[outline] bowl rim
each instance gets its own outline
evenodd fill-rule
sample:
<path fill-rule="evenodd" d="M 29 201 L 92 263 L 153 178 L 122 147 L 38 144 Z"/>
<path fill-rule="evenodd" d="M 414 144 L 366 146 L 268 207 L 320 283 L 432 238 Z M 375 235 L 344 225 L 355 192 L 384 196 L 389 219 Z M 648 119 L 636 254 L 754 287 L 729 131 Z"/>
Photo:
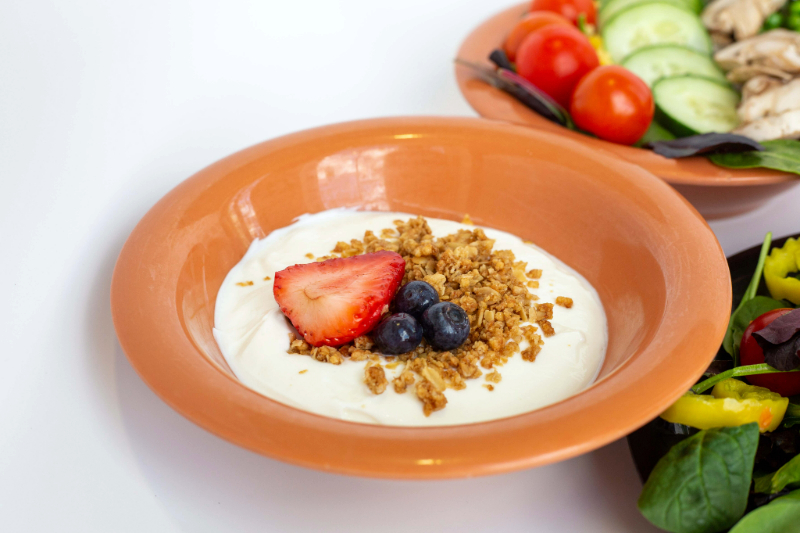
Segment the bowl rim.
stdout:
<path fill-rule="evenodd" d="M 582 142 L 596 149 L 608 151 L 655 174 L 670 183 L 705 186 L 745 186 L 773 184 L 796 180 L 792 174 L 769 169 L 756 168 L 750 169 L 732 169 L 716 166 L 707 159 L 699 156 L 680 159 L 667 159 L 651 151 L 614 143 L 569 130 L 542 117 L 508 94 L 478 79 L 470 69 L 455 63 L 455 73 L 457 84 L 462 95 L 475 112 L 485 118 L 523 125 Z M 470 62 L 492 66 L 488 59 L 489 51 L 498 47 L 511 28 L 509 22 L 518 18 L 527 11 L 529 3 L 514 5 L 499 12 L 484 21 L 470 32 L 459 47 L 457 57 Z"/>
<path fill-rule="evenodd" d="M 512 136 L 553 144 L 553 138 L 533 129 L 475 118 L 403 117 L 361 120 L 320 127 L 269 140 L 223 158 L 179 184 L 151 208 L 134 229 L 118 257 L 112 278 L 111 310 L 118 339 L 130 363 L 149 387 L 167 404 L 197 425 L 235 444 L 285 462 L 331 472 L 372 477 L 422 479 L 465 477 L 502 473 L 546 464 L 583 454 L 620 438 L 657 416 L 697 380 L 715 354 L 727 326 L 730 304 L 730 278 L 721 246 L 706 223 L 693 207 L 663 182 L 639 168 L 602 152 L 596 153 L 573 141 L 557 140 L 583 156 L 620 168 L 619 177 L 632 189 L 658 203 L 672 224 L 682 224 L 694 237 L 680 245 L 683 256 L 704 257 L 689 268 L 676 269 L 680 282 L 676 288 L 717 287 L 716 309 L 691 309 L 686 298 L 669 298 L 665 305 L 682 306 L 679 314 L 707 323 L 714 334 L 696 340 L 677 339 L 683 331 L 673 319 L 664 319 L 636 361 L 626 360 L 613 372 L 577 395 L 539 410 L 499 420 L 464 425 L 436 427 L 393 427 L 369 425 L 332 419 L 286 406 L 252 391 L 207 361 L 183 332 L 170 336 L 170 325 L 153 318 L 175 307 L 175 284 L 152 284 L 164 267 L 161 261 L 167 236 L 191 197 L 254 161 L 287 146 L 322 142 L 331 136 L 356 131 L 370 131 L 389 126 L 421 131 L 426 137 L 433 128 L 462 133 L 471 129 L 475 135 Z M 664 379 L 648 366 L 644 377 L 626 382 L 625 377 L 641 370 L 649 354 L 672 353 L 682 371 Z M 616 411 L 621 404 L 627 407 L 610 425 L 601 425 L 591 413 Z M 538 432 L 543 429 L 567 435 L 568 445 L 555 446 Z M 642 402 L 656 392 L 654 401 Z M 578 406 L 586 400 L 591 408 Z"/>

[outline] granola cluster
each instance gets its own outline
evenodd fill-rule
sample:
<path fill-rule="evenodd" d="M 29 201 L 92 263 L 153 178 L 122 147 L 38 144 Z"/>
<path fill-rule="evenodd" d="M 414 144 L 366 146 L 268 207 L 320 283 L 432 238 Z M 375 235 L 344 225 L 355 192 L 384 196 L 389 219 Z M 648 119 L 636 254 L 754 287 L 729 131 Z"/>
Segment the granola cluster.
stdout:
<path fill-rule="evenodd" d="M 338 365 L 348 358 L 355 361 L 370 360 L 365 370 L 365 383 L 374 394 L 383 394 L 388 384 L 384 368 L 393 369 L 402 364 L 402 370 L 390 383 L 397 394 L 412 389 L 421 402 L 426 416 L 445 407 L 447 399 L 444 393 L 448 389 L 459 390 L 466 387 L 465 380 L 480 378 L 485 372 L 486 388 L 491 391 L 503 378 L 498 369 L 519 351 L 525 361 L 534 361 L 546 338 L 556 333 L 549 321 L 553 316 L 553 303 L 537 303 L 538 297 L 529 290 L 538 288 L 542 271 L 537 269 L 527 270 L 526 262 L 518 261 L 510 250 L 493 250 L 494 241 L 486 236 L 482 229 L 464 230 L 442 237 L 434 237 L 426 220 L 422 216 L 406 221 L 396 220 L 394 229 L 383 229 L 378 237 L 371 231 L 366 232 L 363 239 L 337 243 L 330 256 L 318 257 L 318 261 L 386 250 L 398 252 L 406 261 L 405 283 L 415 280 L 425 281 L 436 289 L 441 300 L 457 304 L 466 311 L 471 327 L 469 338 L 461 347 L 451 351 L 436 351 L 424 341 L 414 351 L 397 356 L 384 356 L 370 351 L 374 345 L 369 336 L 363 336 L 341 347 L 313 347 L 291 334 L 289 353 L 308 355 L 319 361 Z M 570 298 L 558 297 L 557 304 L 566 307 L 573 306 Z"/>

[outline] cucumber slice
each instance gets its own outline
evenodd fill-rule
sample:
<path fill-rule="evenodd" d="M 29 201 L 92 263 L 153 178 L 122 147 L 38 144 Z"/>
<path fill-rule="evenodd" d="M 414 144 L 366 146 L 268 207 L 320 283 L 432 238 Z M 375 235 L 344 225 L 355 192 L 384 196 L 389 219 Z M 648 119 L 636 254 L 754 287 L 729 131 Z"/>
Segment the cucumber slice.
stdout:
<path fill-rule="evenodd" d="M 610 20 L 614 15 L 626 9 L 635 5 L 639 5 L 656 1 L 673 5 L 686 9 L 695 13 L 699 13 L 702 8 L 701 0 L 609 0 L 600 7 L 597 19 L 599 28 L 603 28 L 606 22 Z M 701 9 L 697 9 L 699 5 Z"/>
<path fill-rule="evenodd" d="M 622 66 L 631 71 L 643 80 L 648 86 L 652 86 L 660 78 L 691 74 L 720 80 L 725 83 L 725 76 L 710 57 L 683 46 L 668 45 L 658 45 L 641 48 L 624 59 Z"/>
<path fill-rule="evenodd" d="M 727 84 L 714 79 L 691 75 L 663 78 L 655 83 L 652 89 L 656 110 L 656 118 L 660 123 L 679 137 L 712 132 L 725 133 L 736 127 L 739 121 L 736 110 L 740 98 L 738 93 Z"/>
<path fill-rule="evenodd" d="M 661 44 L 674 44 L 686 46 L 704 54 L 710 54 L 712 49 L 710 39 L 700 19 L 694 14 L 682 8 L 662 2 L 653 2 L 633 6 L 619 12 L 607 22 L 602 32 L 605 46 L 614 62 L 620 62 L 631 53 L 646 46 Z"/>

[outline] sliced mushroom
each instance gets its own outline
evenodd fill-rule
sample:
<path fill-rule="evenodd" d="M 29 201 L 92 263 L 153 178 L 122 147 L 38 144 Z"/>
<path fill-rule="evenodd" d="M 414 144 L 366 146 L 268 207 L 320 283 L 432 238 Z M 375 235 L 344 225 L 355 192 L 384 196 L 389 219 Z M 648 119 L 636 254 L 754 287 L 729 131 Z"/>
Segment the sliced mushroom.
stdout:
<path fill-rule="evenodd" d="M 750 123 L 740 126 L 733 131 L 733 133 L 744 135 L 758 141 L 763 141 L 777 139 L 795 139 L 800 138 L 800 110 L 795 109 L 776 115 L 769 115 Z"/>
<path fill-rule="evenodd" d="M 753 78 L 758 77 L 768 77 L 784 81 L 788 81 L 792 79 L 793 75 L 776 68 L 758 65 L 749 65 L 747 66 L 737 67 L 729 71 L 726 75 L 727 79 L 733 83 L 744 83 Z"/>
<path fill-rule="evenodd" d="M 733 37 L 729 34 L 716 31 L 710 31 L 709 34 L 710 35 L 714 51 L 720 50 L 730 45 L 733 41 Z"/>
<path fill-rule="evenodd" d="M 756 35 L 767 17 L 778 10 L 785 4 L 787 0 L 713 0 L 703 11 L 701 15 L 702 23 L 713 33 L 719 33 L 731 35 L 738 41 Z"/>
<path fill-rule="evenodd" d="M 753 77 L 764 74 L 779 78 L 788 79 L 800 73 L 800 33 L 795 32 L 784 29 L 777 29 L 737 42 L 726 47 L 716 53 L 714 58 L 723 70 L 729 71 L 728 78 L 736 82 L 742 82 Z"/>
<path fill-rule="evenodd" d="M 787 82 L 780 79 L 767 76 L 760 75 L 752 78 L 746 82 L 742 88 L 742 99 L 737 111 L 742 124 L 732 132 L 745 135 L 758 141 L 786 138 L 795 138 L 800 137 L 800 76 Z"/>
<path fill-rule="evenodd" d="M 749 80 L 742 88 L 742 100 L 737 111 L 742 123 L 749 123 L 771 115 L 779 115 L 791 110 L 800 109 L 800 78 L 796 78 L 785 84 L 781 80 L 764 76 L 758 76 Z"/>

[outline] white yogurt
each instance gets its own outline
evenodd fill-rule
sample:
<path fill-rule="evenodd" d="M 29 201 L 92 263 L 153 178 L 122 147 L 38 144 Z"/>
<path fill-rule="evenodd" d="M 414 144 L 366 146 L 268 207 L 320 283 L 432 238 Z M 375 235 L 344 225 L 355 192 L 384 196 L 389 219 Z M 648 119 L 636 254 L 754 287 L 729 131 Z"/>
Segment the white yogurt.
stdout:
<path fill-rule="evenodd" d="M 364 382 L 364 371 L 367 361 L 356 362 L 346 359 L 340 366 L 319 362 L 306 355 L 287 354 L 291 325 L 281 312 L 273 296 L 273 279 L 276 272 L 295 264 L 312 262 L 306 255 L 328 256 L 337 242 L 363 238 L 366 229 L 378 234 L 382 228 L 394 228 L 393 220 L 412 218 L 409 214 L 334 209 L 316 214 L 302 216 L 290 226 L 276 230 L 264 239 L 254 241 L 241 261 L 229 272 L 220 289 L 216 302 L 214 335 L 230 367 L 242 383 L 267 397 L 302 410 L 343 420 L 395 426 L 438 426 L 473 423 L 503 418 L 531 411 L 564 399 L 587 387 L 595 379 L 604 358 L 607 342 L 607 324 L 603 307 L 595 290 L 585 279 L 551 255 L 511 234 L 484 227 L 485 234 L 496 241 L 494 250 L 511 249 L 517 259 L 528 263 L 527 269 L 543 269 L 539 288 L 532 291 L 540 297 L 539 303 L 554 302 L 557 296 L 571 297 L 575 303 L 571 309 L 555 306 L 552 324 L 557 334 L 548 338 L 534 362 L 527 362 L 517 353 L 501 368 L 502 381 L 489 391 L 483 376 L 466 381 L 468 387 L 459 391 L 447 389 L 447 407 L 426 417 L 412 387 L 404 394 L 397 394 L 390 385 L 382 395 L 373 395 Z M 446 220 L 427 218 L 428 223 L 436 238 L 474 227 Z M 402 363 L 394 369 L 385 369 L 389 381 L 402 370 Z M 252 285 L 237 285 L 252 281 Z"/>

